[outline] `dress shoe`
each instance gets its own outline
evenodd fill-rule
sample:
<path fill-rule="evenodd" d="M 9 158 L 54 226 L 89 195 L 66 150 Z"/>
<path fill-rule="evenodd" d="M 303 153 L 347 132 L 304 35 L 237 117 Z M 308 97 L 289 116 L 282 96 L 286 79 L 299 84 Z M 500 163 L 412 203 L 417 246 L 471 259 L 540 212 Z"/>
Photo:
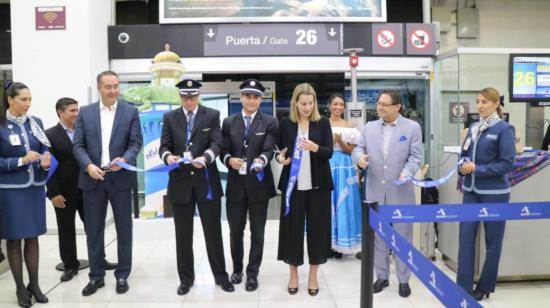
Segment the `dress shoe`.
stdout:
<path fill-rule="evenodd" d="M 289 294 L 291 295 L 295 295 L 298 291 L 298 283 L 297 281 L 296 287 L 292 287 L 291 288 L 290 283 L 289 281 L 288 290 Z"/>
<path fill-rule="evenodd" d="M 186 295 L 190 290 L 190 289 L 193 285 L 192 281 L 191 283 L 181 283 L 177 289 L 177 294 L 180 295 Z"/>
<path fill-rule="evenodd" d="M 241 272 L 235 272 L 231 275 L 230 280 L 230 282 L 233 284 L 240 284 L 242 281 L 243 273 Z"/>
<path fill-rule="evenodd" d="M 356 253 L 355 256 L 357 259 L 361 260 L 362 254 L 362 252 L 360 251 Z"/>
<path fill-rule="evenodd" d="M 72 280 L 75 275 L 78 275 L 78 269 L 65 269 L 60 279 L 61 282 L 66 282 Z"/>
<path fill-rule="evenodd" d="M 340 252 L 334 249 L 332 249 L 332 254 L 335 259 L 341 259 L 343 257 L 343 253 Z"/>
<path fill-rule="evenodd" d="M 308 288 L 308 292 L 310 296 L 316 296 L 318 293 L 319 292 L 319 288 L 318 287 L 316 288 Z"/>
<path fill-rule="evenodd" d="M 105 270 L 114 270 L 118 267 L 118 263 L 112 263 L 106 260 L 105 261 Z"/>
<path fill-rule="evenodd" d="M 116 293 L 118 294 L 122 294 L 126 293 L 129 289 L 129 286 L 126 278 L 118 278 L 116 284 Z"/>
<path fill-rule="evenodd" d="M 246 281 L 245 286 L 246 291 L 253 291 L 257 289 L 258 287 L 258 281 L 256 277 L 248 277 Z"/>
<path fill-rule="evenodd" d="M 16 295 L 18 300 L 18 304 L 19 306 L 24 308 L 28 308 L 32 306 L 31 295 L 26 289 L 21 289 L 23 290 L 17 290 Z"/>
<path fill-rule="evenodd" d="M 220 286 L 223 291 L 228 292 L 234 292 L 234 287 L 228 279 L 225 279 L 221 281 L 216 283 L 216 284 Z"/>
<path fill-rule="evenodd" d="M 398 294 L 402 297 L 407 297 L 411 294 L 411 290 L 408 283 L 399 283 L 399 289 Z"/>
<path fill-rule="evenodd" d="M 373 293 L 377 293 L 381 292 L 384 288 L 389 286 L 389 280 L 385 279 L 377 279 L 375 283 L 373 285 Z"/>
<path fill-rule="evenodd" d="M 82 295 L 84 296 L 88 296 L 92 295 L 100 288 L 104 287 L 105 285 L 104 280 L 90 280 L 88 284 L 86 285 L 82 291 Z"/>
<path fill-rule="evenodd" d="M 28 284 L 27 289 L 28 293 L 32 295 L 38 303 L 47 303 L 49 302 L 48 298 L 44 295 L 40 289 L 41 288 L 31 288 L 30 284 L 29 286 Z"/>
<path fill-rule="evenodd" d="M 473 294 L 471 295 L 477 300 L 475 301 L 480 301 L 484 299 L 485 298 L 489 298 L 490 293 L 489 292 L 485 292 L 480 290 L 474 290 Z"/>

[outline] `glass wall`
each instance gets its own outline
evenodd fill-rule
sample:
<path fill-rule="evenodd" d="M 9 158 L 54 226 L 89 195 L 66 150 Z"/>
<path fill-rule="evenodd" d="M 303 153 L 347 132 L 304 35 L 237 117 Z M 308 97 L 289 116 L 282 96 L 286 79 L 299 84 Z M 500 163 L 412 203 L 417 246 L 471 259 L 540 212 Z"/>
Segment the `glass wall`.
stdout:
<path fill-rule="evenodd" d="M 513 50 L 498 52 L 491 50 L 476 49 L 476 51 L 465 49 L 460 49 L 452 55 L 442 55 L 436 61 L 435 65 L 437 89 L 433 111 L 437 116 L 439 123 L 435 145 L 437 149 L 433 155 L 440 156 L 433 159 L 438 162 L 434 167 L 444 158 L 444 146 L 458 146 L 461 142 L 461 134 L 465 134 L 465 124 L 458 120 L 456 116 L 458 103 L 463 103 L 459 109 L 465 113 L 465 119 L 469 113 L 477 113 L 475 102 L 477 94 L 484 87 L 495 87 L 504 97 L 504 112 L 509 114 L 509 122 L 519 130 L 521 141 L 525 143 L 527 130 L 543 130 L 542 124 L 527 123 L 526 119 L 530 106 L 526 103 L 510 103 L 508 95 L 508 75 L 509 53 L 514 53 Z M 550 108 L 545 108 L 544 113 L 547 120 L 550 116 Z M 541 145 L 534 142 L 533 147 L 537 149 Z"/>

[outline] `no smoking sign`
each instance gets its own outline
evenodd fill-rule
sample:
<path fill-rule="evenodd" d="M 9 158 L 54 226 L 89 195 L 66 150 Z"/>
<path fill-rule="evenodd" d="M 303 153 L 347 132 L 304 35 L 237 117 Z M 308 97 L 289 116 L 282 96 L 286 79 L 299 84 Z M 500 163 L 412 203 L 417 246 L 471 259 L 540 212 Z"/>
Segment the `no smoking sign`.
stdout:
<path fill-rule="evenodd" d="M 380 47 L 385 48 L 391 48 L 394 46 L 395 42 L 395 36 L 393 32 L 389 30 L 381 30 L 377 35 L 377 42 Z"/>

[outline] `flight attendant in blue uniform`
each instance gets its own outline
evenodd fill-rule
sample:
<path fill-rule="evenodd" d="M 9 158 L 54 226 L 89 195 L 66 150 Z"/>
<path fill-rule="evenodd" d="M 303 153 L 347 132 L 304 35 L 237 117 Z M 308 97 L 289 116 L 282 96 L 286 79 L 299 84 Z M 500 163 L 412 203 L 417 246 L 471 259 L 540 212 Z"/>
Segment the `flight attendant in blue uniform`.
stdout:
<path fill-rule="evenodd" d="M 466 161 L 460 165 L 459 171 L 464 177 L 462 188 L 464 192 L 463 203 L 509 203 L 511 189 L 506 174 L 512 170 L 515 156 L 515 131 L 513 127 L 501 119 L 503 103 L 497 90 L 493 88 L 485 88 L 477 95 L 476 106 L 481 120 L 473 124 L 466 137 L 462 149 L 461 156 Z M 505 221 L 484 221 L 486 256 L 482 271 L 476 287 L 472 292 L 473 286 L 475 245 L 479 222 L 460 222 L 457 283 L 468 292 L 471 292 L 475 299 L 479 301 L 484 298 L 488 298 L 490 293 L 494 293 L 505 227 Z"/>
<path fill-rule="evenodd" d="M 2 214 L 1 230 L 2 238 L 7 239 L 7 256 L 16 285 L 18 302 L 21 307 L 28 307 L 32 305 L 31 297 L 35 296 L 36 302 L 43 303 L 48 302 L 48 298 L 43 294 L 39 286 L 38 279 L 39 249 L 38 236 L 46 232 L 45 203 L 45 193 L 44 188 L 51 159 L 48 151 L 50 144 L 43 130 L 41 119 L 27 115 L 28 110 L 31 104 L 31 94 L 27 86 L 17 81 L 6 85 L 3 105 L 0 109 L 0 201 L 0 210 Z M 29 276 L 29 283 L 26 287 L 23 280 L 23 257 L 25 262 Z M 24 238 L 24 248 L 22 254 L 21 243 Z"/>

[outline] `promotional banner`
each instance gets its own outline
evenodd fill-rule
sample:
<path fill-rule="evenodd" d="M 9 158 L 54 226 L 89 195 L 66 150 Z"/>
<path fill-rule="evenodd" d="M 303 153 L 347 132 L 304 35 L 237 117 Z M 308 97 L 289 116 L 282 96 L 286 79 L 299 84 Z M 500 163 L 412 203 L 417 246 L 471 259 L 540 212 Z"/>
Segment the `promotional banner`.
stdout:
<path fill-rule="evenodd" d="M 160 0 L 159 19 L 160 23 L 195 23 L 254 22 L 330 22 L 334 21 L 363 22 L 386 22 L 386 0 L 262 0 Z"/>

